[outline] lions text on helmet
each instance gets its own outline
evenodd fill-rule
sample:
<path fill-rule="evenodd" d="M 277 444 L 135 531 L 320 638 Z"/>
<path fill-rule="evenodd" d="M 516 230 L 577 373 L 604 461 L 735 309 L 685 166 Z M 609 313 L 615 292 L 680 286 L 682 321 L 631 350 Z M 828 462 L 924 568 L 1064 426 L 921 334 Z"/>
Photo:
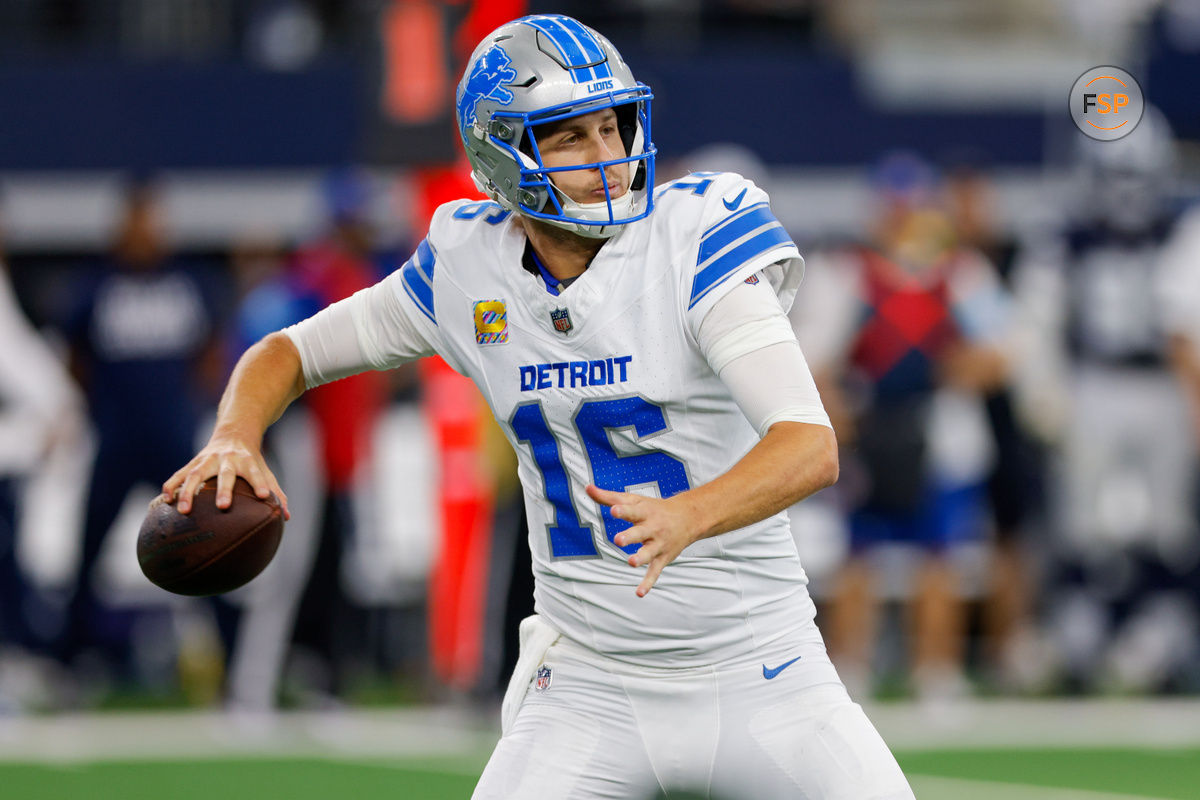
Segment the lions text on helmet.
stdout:
<path fill-rule="evenodd" d="M 474 179 L 480 189 L 505 208 L 587 237 L 607 239 L 621 230 L 621 226 L 644 218 L 652 211 L 655 149 L 650 136 L 650 88 L 638 82 L 610 41 L 595 31 L 568 17 L 545 15 L 524 18 L 500 27 L 481 42 L 472 55 L 456 94 L 457 121 Z"/>

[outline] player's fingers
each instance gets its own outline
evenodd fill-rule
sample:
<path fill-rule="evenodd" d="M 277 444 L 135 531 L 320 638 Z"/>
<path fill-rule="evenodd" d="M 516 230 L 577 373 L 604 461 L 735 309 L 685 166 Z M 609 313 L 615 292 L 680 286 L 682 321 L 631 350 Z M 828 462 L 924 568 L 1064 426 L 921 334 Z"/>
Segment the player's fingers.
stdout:
<path fill-rule="evenodd" d="M 243 475 L 255 491 L 256 496 L 265 500 L 273 490 L 272 485 L 273 481 L 270 472 L 260 460 L 255 459 L 251 461 L 245 469 Z"/>
<path fill-rule="evenodd" d="M 162 484 L 162 495 L 165 502 L 172 503 L 175 501 L 177 491 L 184 481 L 186 473 L 186 466 L 177 471 Z"/>
<path fill-rule="evenodd" d="M 184 480 L 178 491 L 178 510 L 185 514 L 189 513 L 194 504 L 194 498 L 199 492 L 205 481 L 217 475 L 219 467 L 215 458 L 201 454 L 194 459 L 185 471 Z"/>
<path fill-rule="evenodd" d="M 586 488 L 586 492 L 593 500 L 604 505 L 611 506 L 626 497 L 626 493 L 602 489 L 590 483 Z"/>
<path fill-rule="evenodd" d="M 265 462 L 258 461 L 251 467 L 251 483 L 256 489 L 257 496 L 264 499 L 273 493 L 279 501 L 282 512 L 285 520 L 291 519 L 287 498 L 276 478 Z"/>
<path fill-rule="evenodd" d="M 273 483 L 274 488 L 273 490 L 279 499 L 284 519 L 286 520 L 290 520 L 290 511 L 288 505 L 288 500 L 286 495 L 277 482 Z"/>
<path fill-rule="evenodd" d="M 648 517 L 648 509 L 645 505 L 640 503 L 633 496 L 627 498 L 620 503 L 611 507 L 610 513 L 616 518 L 635 524 L 645 521 Z"/>
<path fill-rule="evenodd" d="M 183 497 L 189 480 L 197 470 L 202 468 L 202 460 L 201 456 L 196 456 L 172 475 L 163 485 L 164 493 L 168 502 L 175 502 Z M 190 498 L 192 492 L 185 492 Z"/>
<path fill-rule="evenodd" d="M 203 480 L 200 470 L 196 467 L 192 467 L 188 472 L 183 482 L 179 488 L 177 496 L 177 507 L 180 513 L 187 515 L 192 508 L 193 500 L 199 486 Z"/>
<path fill-rule="evenodd" d="M 644 542 L 650 533 L 636 525 L 623 531 L 615 535 L 613 540 L 618 546 L 623 547 L 637 543 Z"/>
<path fill-rule="evenodd" d="M 655 584 L 667 562 L 665 559 L 656 559 L 648 566 L 646 574 L 638 587 L 636 591 L 638 597 L 644 597 Z"/>
<path fill-rule="evenodd" d="M 217 476 L 216 506 L 221 509 L 227 509 L 232 505 L 233 490 L 238 474 L 235 466 L 231 460 L 224 460 L 221 464 Z"/>

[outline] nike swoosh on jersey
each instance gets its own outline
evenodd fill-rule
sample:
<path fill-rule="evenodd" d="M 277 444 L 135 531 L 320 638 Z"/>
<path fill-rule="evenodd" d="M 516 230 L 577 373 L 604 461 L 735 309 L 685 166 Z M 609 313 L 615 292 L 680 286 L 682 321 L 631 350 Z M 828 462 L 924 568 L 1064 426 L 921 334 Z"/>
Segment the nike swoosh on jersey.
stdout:
<path fill-rule="evenodd" d="M 743 188 L 741 192 L 734 198 L 732 202 L 723 198 L 722 201 L 727 209 L 730 211 L 736 210 L 740 205 L 746 193 L 747 189 Z"/>
<path fill-rule="evenodd" d="M 769 669 L 764 663 L 763 668 L 763 675 L 764 679 L 770 680 L 774 678 L 788 667 L 801 659 L 801 655 L 796 657 L 775 668 Z"/>

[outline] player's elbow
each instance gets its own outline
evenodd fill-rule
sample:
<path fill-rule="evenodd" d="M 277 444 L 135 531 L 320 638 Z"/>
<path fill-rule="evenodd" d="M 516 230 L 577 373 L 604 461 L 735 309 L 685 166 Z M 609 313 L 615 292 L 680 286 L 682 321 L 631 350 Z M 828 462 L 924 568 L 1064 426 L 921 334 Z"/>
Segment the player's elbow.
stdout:
<path fill-rule="evenodd" d="M 768 435 L 779 435 L 782 448 L 789 454 L 786 458 L 789 464 L 780 466 L 788 476 L 789 496 L 796 502 L 835 483 L 839 476 L 839 450 L 835 433 L 832 428 L 826 425 L 792 422 L 779 422 L 768 431 Z"/>
<path fill-rule="evenodd" d="M 839 458 L 839 450 L 835 434 L 831 428 L 821 426 L 821 433 L 818 438 L 814 451 L 815 491 L 834 485 L 838 480 L 840 471 Z"/>

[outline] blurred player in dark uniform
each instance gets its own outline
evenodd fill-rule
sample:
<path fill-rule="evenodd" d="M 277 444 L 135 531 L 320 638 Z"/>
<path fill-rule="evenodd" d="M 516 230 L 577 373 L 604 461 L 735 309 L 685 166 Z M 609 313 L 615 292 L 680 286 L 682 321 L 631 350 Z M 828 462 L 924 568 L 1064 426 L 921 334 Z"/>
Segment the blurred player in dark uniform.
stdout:
<path fill-rule="evenodd" d="M 40 659 L 46 645 L 46 622 L 50 617 L 44 598 L 26 572 L 19 556 L 18 523 L 27 493 L 25 485 L 59 442 L 79 431 L 82 412 L 80 400 L 58 356 L 32 326 L 19 304 L 10 279 L 0 239 L 0 715 L 22 710 L 33 702 L 50 677 Z M 23 672 L 26 677 L 11 680 Z"/>
<path fill-rule="evenodd" d="M 182 455 L 192 451 L 201 417 L 223 375 L 215 335 L 218 304 L 211 281 L 172 259 L 167 253 L 154 186 L 142 182 L 130 188 L 111 255 L 79 293 L 78 302 L 66 325 L 74 373 L 85 391 L 98 442 L 88 498 L 80 563 L 60 648 L 60 658 L 69 663 L 85 650 L 98 648 L 105 659 L 119 662 L 126 658 L 128 630 L 105 611 L 97 590 L 96 564 L 105 538 L 131 488 L 140 483 L 153 486 Z"/>
<path fill-rule="evenodd" d="M 1051 637 L 1067 684 L 1083 690 L 1101 684 L 1136 690 L 1163 688 L 1176 678 L 1195 648 L 1195 607 L 1180 593 L 1184 574 L 1195 567 L 1198 554 L 1191 503 L 1196 447 L 1184 395 L 1169 361 L 1170 320 L 1181 315 L 1176 311 L 1187 274 L 1200 270 L 1199 253 L 1182 259 L 1183 268 L 1169 268 L 1165 257 L 1177 217 L 1170 200 L 1175 146 L 1164 118 L 1150 107 L 1137 128 L 1113 143 L 1080 139 L 1077 203 L 1066 228 L 1027 248 L 1018 267 L 1017 283 L 1025 341 L 1021 383 L 1026 415 L 1056 447 L 1055 548 L 1048 613 Z"/>

